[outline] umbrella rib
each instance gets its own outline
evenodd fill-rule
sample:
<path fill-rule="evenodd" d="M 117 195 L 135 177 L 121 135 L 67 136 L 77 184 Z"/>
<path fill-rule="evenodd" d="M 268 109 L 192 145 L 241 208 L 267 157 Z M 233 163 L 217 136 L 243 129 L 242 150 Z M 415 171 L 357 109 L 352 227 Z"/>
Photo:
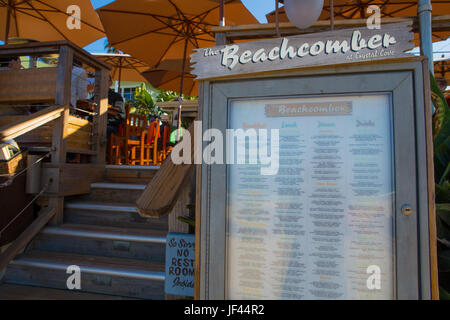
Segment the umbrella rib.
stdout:
<path fill-rule="evenodd" d="M 32 9 L 20 8 L 15 7 L 14 11 L 16 11 L 22 14 L 29 16 L 38 20 L 42 20 L 41 21 L 45 22 L 47 21 L 43 18 L 39 16 L 36 16 L 29 12 L 23 10 L 30 10 Z"/>
<path fill-rule="evenodd" d="M 30 3 L 28 3 L 30 6 L 32 8 L 49 24 L 65 39 L 68 41 L 70 40 L 52 23 L 38 10 Z"/>
<path fill-rule="evenodd" d="M 20 33 L 19 32 L 19 27 L 18 23 L 17 14 L 16 10 L 13 10 L 14 18 L 15 21 L 16 33 L 18 37 Z"/>
<path fill-rule="evenodd" d="M 115 42 L 114 41 L 111 45 L 115 46 L 128 41 L 134 40 L 140 37 L 153 33 L 158 34 L 172 36 L 176 36 L 174 37 L 180 36 L 177 34 L 175 35 L 171 33 L 161 32 L 160 31 L 156 32 L 152 31 L 149 31 L 147 32 L 133 36 L 129 38 Z"/>
<path fill-rule="evenodd" d="M 206 30 L 206 28 L 202 27 L 207 25 L 204 22 L 209 13 L 205 14 L 204 13 L 202 18 L 198 21 L 197 22 L 194 18 L 192 21 L 193 24 L 198 28 L 203 31 L 203 32 L 208 34 L 214 38 L 214 36 L 210 31 Z"/>
<path fill-rule="evenodd" d="M 134 70 L 138 73 L 141 74 L 141 72 L 136 68 L 138 67 L 136 67 L 132 65 L 131 64 L 131 68 L 130 69 Z"/>
<path fill-rule="evenodd" d="M 160 32 L 160 30 L 163 30 L 169 28 L 173 29 L 177 34 L 174 36 L 177 36 L 181 34 L 177 29 L 172 26 L 168 24 L 164 21 L 160 20 L 159 18 L 153 17 L 156 20 L 164 24 L 166 26 L 153 30 L 147 31 L 145 32 L 126 39 L 113 43 L 112 44 L 112 45 L 116 45 L 127 41 L 133 40 L 142 36 L 149 35 L 147 34 L 155 33 L 169 35 L 173 36 L 173 34 Z M 176 23 L 175 26 L 180 24 L 181 23 Z"/>
<path fill-rule="evenodd" d="M 140 15 L 149 16 L 154 18 L 158 17 L 159 18 L 165 19 L 180 20 L 179 23 L 181 23 L 184 21 L 182 20 L 177 18 L 164 16 L 165 15 L 159 15 L 146 12 L 140 12 L 121 10 L 101 9 L 98 10 L 102 12 L 113 13 L 125 14 Z"/>
<path fill-rule="evenodd" d="M 157 66 L 160 64 L 164 57 L 172 46 L 177 42 L 177 36 L 175 36 L 171 43 L 168 45 L 163 53 L 159 58 L 158 62 L 154 65 Z"/>
<path fill-rule="evenodd" d="M 158 86 L 159 87 L 164 85 L 170 82 L 175 80 L 181 76 L 177 75 L 173 78 L 168 79 L 170 80 L 165 80 L 165 81 L 160 83 Z"/>
<path fill-rule="evenodd" d="M 410 4 L 406 6 L 398 9 L 389 13 L 385 13 L 385 15 L 387 15 L 391 17 L 393 17 L 393 14 L 397 13 L 404 10 L 408 9 L 416 5 L 417 4 Z"/>
<path fill-rule="evenodd" d="M 174 1 L 168 0 L 169 3 L 174 7 L 176 11 L 179 16 L 182 16 L 184 21 L 189 20 L 180 9 L 179 9 L 177 5 L 172 2 Z"/>

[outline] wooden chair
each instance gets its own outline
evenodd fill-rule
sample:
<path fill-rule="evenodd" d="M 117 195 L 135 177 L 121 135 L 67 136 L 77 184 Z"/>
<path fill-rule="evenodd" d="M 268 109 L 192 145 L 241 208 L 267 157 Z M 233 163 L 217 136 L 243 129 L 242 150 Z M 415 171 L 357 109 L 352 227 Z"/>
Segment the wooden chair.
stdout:
<path fill-rule="evenodd" d="M 156 120 L 151 123 L 148 130 L 146 136 L 146 140 L 145 138 L 140 151 L 141 159 L 141 165 L 157 165 L 160 163 L 160 159 L 158 149 L 158 142 L 160 138 L 160 121 Z"/>
<path fill-rule="evenodd" d="M 145 142 L 145 132 L 147 124 L 147 120 L 145 116 L 127 113 L 126 121 L 124 127 L 124 135 L 120 136 L 113 134 L 111 135 L 110 152 L 110 163 L 115 164 L 136 165 L 139 161 L 139 164 L 143 164 L 140 157 L 139 159 L 137 156 L 138 151 L 143 149 L 143 145 Z"/>

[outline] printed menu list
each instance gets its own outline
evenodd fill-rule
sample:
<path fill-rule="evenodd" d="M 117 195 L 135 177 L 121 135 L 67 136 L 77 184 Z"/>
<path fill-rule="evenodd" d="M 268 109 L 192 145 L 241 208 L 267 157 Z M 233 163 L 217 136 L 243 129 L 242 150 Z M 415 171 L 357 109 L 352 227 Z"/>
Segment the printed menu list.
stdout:
<path fill-rule="evenodd" d="M 393 209 L 392 138 L 390 100 L 388 95 L 356 96 L 311 99 L 299 99 L 235 101 L 231 104 L 231 129 L 252 128 L 252 123 L 245 119 L 253 119 L 255 128 L 275 129 L 279 129 L 279 169 L 276 175 L 261 175 L 261 165 L 256 164 L 234 165 L 229 166 L 228 189 L 229 194 L 228 213 L 227 294 L 228 299 L 390 299 L 394 298 L 393 273 Z M 374 265 L 380 272 L 378 285 L 371 282 L 372 273 L 368 272 Z M 244 146 L 250 153 L 259 151 L 247 142 Z"/>

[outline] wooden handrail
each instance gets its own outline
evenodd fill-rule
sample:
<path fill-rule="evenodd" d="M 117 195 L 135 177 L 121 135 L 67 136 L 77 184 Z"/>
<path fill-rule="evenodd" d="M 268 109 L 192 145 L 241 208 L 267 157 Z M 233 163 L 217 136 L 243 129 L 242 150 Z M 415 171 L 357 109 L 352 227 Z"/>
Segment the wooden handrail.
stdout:
<path fill-rule="evenodd" d="M 110 70 L 111 66 L 92 55 L 82 48 L 71 42 L 66 40 L 60 41 L 36 42 L 18 44 L 13 44 L 5 45 L 0 47 L 0 56 L 6 57 L 15 56 L 37 56 L 47 54 L 59 54 L 61 47 L 67 47 L 73 50 L 75 57 L 79 60 L 96 69 L 103 69 Z"/>
<path fill-rule="evenodd" d="M 56 208 L 49 208 L 44 210 L 34 222 L 13 242 L 12 245 L 7 248 L 5 252 L 0 255 L 0 271 L 7 267 L 10 262 L 20 253 L 30 240 L 31 241 L 50 220 L 54 216 L 56 212 Z"/>
<path fill-rule="evenodd" d="M 64 106 L 53 106 L 42 110 L 31 115 L 25 119 L 22 119 L 16 122 L 12 123 L 0 128 L 0 142 L 2 142 L 14 139 L 29 132 L 54 120 L 60 117 L 64 111 Z"/>
<path fill-rule="evenodd" d="M 159 218 L 169 215 L 171 211 L 174 207 L 182 190 L 190 181 L 191 174 L 195 165 L 187 164 L 175 165 L 169 156 L 168 157 L 136 202 L 136 206 L 139 214 L 143 217 L 148 218 Z M 195 149 L 193 143 L 194 139 L 191 139 L 191 159 L 194 160 Z M 194 123 L 192 123 L 188 130 L 191 136 L 194 137 Z"/>

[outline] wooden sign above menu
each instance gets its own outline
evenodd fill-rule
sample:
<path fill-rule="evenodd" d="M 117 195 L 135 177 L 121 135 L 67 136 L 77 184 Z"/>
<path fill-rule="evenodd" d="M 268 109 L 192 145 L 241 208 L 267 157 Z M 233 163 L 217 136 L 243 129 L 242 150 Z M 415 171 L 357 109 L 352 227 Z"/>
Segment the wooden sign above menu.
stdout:
<path fill-rule="evenodd" d="M 197 75 L 197 80 L 255 73 L 267 71 L 273 71 L 322 65 L 329 65 L 370 61 L 409 56 L 404 52 L 413 48 L 413 35 L 410 21 L 401 23 L 382 25 L 381 29 L 369 29 L 364 27 L 319 33 L 242 43 L 231 44 L 207 48 L 197 49 L 195 53 L 190 56 L 193 67 L 192 74 Z"/>

